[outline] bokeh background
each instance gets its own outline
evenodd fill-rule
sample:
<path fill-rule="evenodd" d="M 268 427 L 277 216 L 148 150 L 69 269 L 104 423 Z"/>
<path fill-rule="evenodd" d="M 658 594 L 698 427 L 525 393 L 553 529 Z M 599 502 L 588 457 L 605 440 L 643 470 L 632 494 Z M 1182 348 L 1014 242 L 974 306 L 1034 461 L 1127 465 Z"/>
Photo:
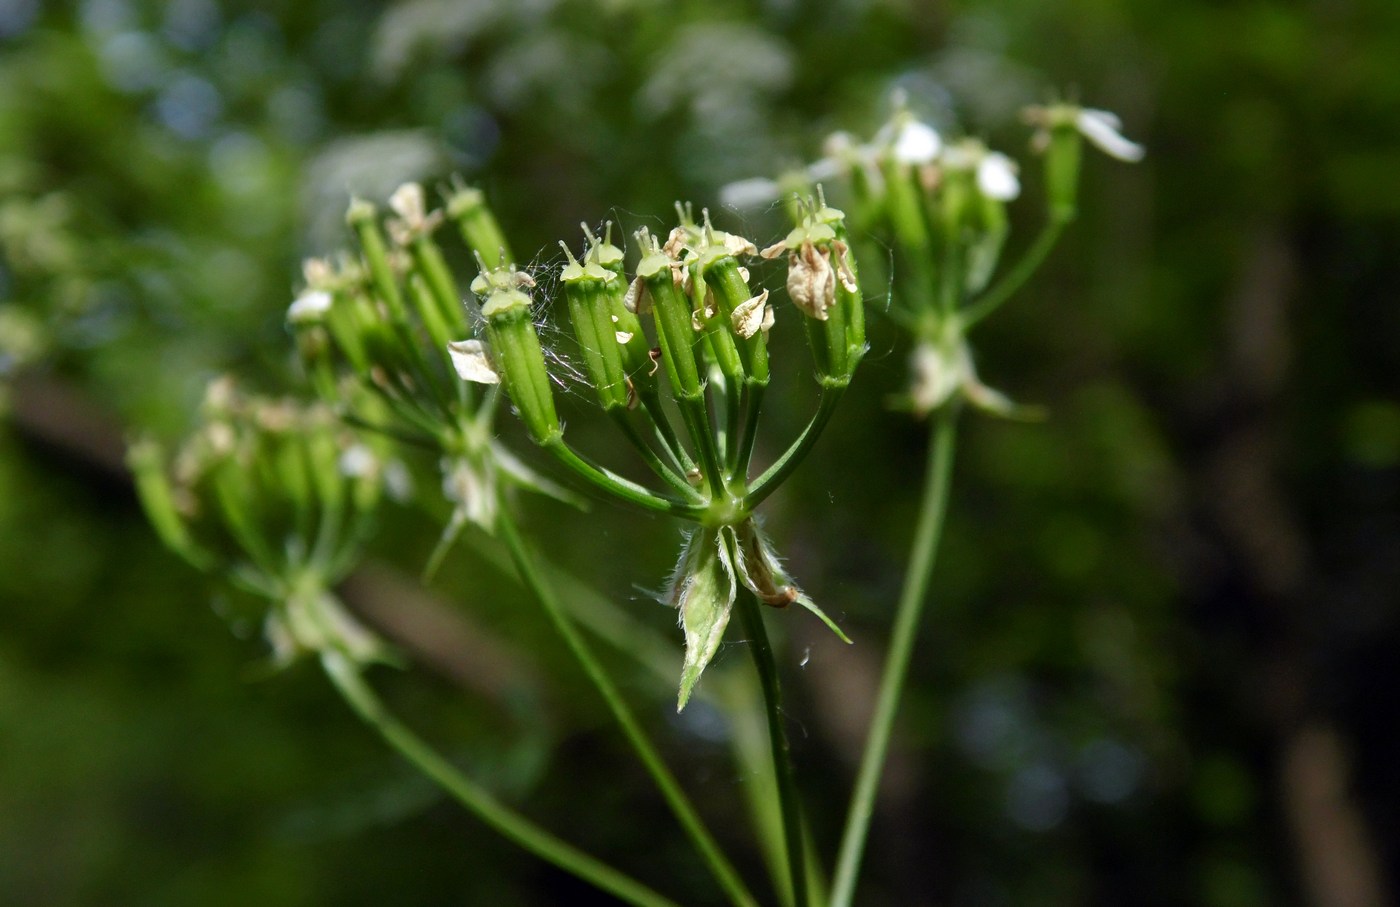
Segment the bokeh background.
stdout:
<path fill-rule="evenodd" d="M 1024 161 L 1028 196 L 1039 186 L 1018 109 L 1062 91 L 1119 113 L 1150 155 L 1135 167 L 1088 155 L 1081 216 L 1038 279 L 976 337 L 983 378 L 1051 414 L 1037 425 L 966 418 L 946 541 L 867 861 L 861 904 L 1384 906 L 1400 884 L 1400 508 L 1400 5 L 1390 0 L 959 2 L 445 0 L 265 2 L 0 0 L 0 901 L 19 905 L 374 905 L 590 903 L 594 894 L 493 837 L 386 752 L 308 666 L 268 678 L 257 634 L 228 596 L 162 550 L 143 520 L 122 469 L 123 438 L 142 430 L 173 439 L 189 427 L 205 382 L 230 370 L 270 393 L 299 387 L 283 319 L 303 257 L 341 247 L 347 192 L 382 201 L 398 182 L 461 173 L 487 190 L 519 251 L 550 250 L 582 220 L 657 224 L 678 197 L 714 206 L 721 184 L 810 160 L 830 130 L 873 131 L 898 87 L 944 131 L 979 133 Z M 418 656 L 413 673 L 381 677 L 395 701 L 475 774 L 550 827 L 691 904 L 719 901 L 628 752 L 489 542 L 476 537 L 424 592 L 413 580 L 437 533 L 422 515 L 389 512 L 371 562 L 345 595 Z M 833 853 L 911 530 L 926 429 L 884 405 L 906 382 L 904 340 L 877 320 L 871 355 L 826 438 L 767 514 L 794 573 L 858 642 L 833 646 L 810 620 L 785 622 L 789 709 L 818 849 Z M 678 535 L 665 521 L 530 501 L 526 518 L 561 567 L 679 647 L 671 614 L 646 596 L 670 570 Z M 633 699 L 744 869 L 759 874 L 723 722 L 700 706 L 674 717 L 671 688 L 609 649 Z M 812 399 L 803 367 L 768 408 L 768 455 L 804 422 Z M 716 215 L 764 243 L 784 229 L 776 211 Z M 571 432 L 606 459 L 615 442 L 574 405 Z M 1034 233 L 1040 209 L 1031 199 L 1014 208 L 1013 249 Z M 741 644 L 729 644 L 718 670 L 745 668 Z"/>

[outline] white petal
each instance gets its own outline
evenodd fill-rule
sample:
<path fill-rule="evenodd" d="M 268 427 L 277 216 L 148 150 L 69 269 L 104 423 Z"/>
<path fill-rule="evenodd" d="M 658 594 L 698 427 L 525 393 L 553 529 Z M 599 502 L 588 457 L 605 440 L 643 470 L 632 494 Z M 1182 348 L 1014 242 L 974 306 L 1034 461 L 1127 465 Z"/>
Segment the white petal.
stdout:
<path fill-rule="evenodd" d="M 778 198 L 780 191 L 779 185 L 774 180 L 763 178 L 752 178 L 729 183 L 720 189 L 720 200 L 722 205 L 735 208 L 753 208 L 762 206 L 772 202 Z"/>
<path fill-rule="evenodd" d="M 1145 156 L 1145 148 L 1141 145 L 1124 138 L 1119 131 L 1121 125 L 1116 115 L 1106 111 L 1091 109 L 1082 109 L 1075 120 L 1077 128 L 1089 141 L 1110 156 L 1127 162 L 1138 162 Z"/>
<path fill-rule="evenodd" d="M 362 478 L 372 473 L 378 464 L 377 458 L 369 448 L 362 444 L 356 444 L 344 450 L 339 458 L 338 465 L 341 474 L 349 478 Z"/>
<path fill-rule="evenodd" d="M 293 323 L 317 322 L 332 306 L 333 299 L 330 293 L 319 290 L 308 290 L 300 295 L 289 307 L 287 314 L 287 320 Z"/>
<path fill-rule="evenodd" d="M 989 198 L 1001 201 L 1012 201 L 1020 195 L 1020 185 L 1017 176 L 1015 163 L 1005 155 L 998 152 L 990 152 L 982 159 L 977 170 L 977 181 L 980 191 Z"/>
<path fill-rule="evenodd" d="M 833 180 L 840 176 L 847 168 L 845 164 L 838 159 L 829 157 L 820 159 L 807 167 L 805 173 L 807 179 L 814 183 Z"/>
<path fill-rule="evenodd" d="M 620 331 L 615 331 L 615 339 L 620 345 L 624 345 L 631 341 L 634 335 L 632 332 Z"/>
<path fill-rule="evenodd" d="M 938 155 L 942 147 L 941 138 L 933 128 L 917 120 L 910 120 L 900 129 L 893 146 L 893 155 L 896 161 L 907 164 L 924 164 L 933 161 Z"/>
<path fill-rule="evenodd" d="M 486 384 L 498 384 L 501 378 L 490 363 L 483 344 L 480 340 L 470 339 L 463 341 L 449 342 L 447 347 L 453 365 L 462 380 Z"/>

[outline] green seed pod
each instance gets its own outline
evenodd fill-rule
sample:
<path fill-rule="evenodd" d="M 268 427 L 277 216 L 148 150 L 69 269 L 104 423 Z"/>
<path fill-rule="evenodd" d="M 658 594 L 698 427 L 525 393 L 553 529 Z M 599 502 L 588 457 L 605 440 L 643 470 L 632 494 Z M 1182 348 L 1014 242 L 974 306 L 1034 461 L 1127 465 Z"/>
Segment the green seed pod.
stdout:
<path fill-rule="evenodd" d="M 1082 138 L 1072 119 L 1067 121 L 1057 118 L 1049 133 L 1049 141 L 1045 159 L 1047 197 L 1051 218 L 1061 223 L 1072 221 L 1077 216 L 1077 189 L 1082 147 Z"/>
<path fill-rule="evenodd" d="M 194 542 L 188 527 L 175 502 L 175 494 L 166 470 L 164 452 L 157 442 L 147 439 L 133 443 L 127 452 L 127 464 L 133 475 L 141 504 L 161 540 L 173 551 L 195 566 L 206 569 L 213 561 L 211 554 Z"/>
<path fill-rule="evenodd" d="M 859 275 L 854 248 L 841 210 L 827 206 L 820 188 L 818 186 L 818 209 L 813 216 L 814 222 L 830 227 L 833 232 L 833 262 L 838 279 L 835 290 L 835 309 L 839 312 L 846 348 L 846 373 L 848 377 L 867 349 L 864 306 L 864 298 L 860 288 Z M 838 342 L 829 327 L 828 343 Z"/>
<path fill-rule="evenodd" d="M 605 411 L 624 409 L 629 406 L 629 394 L 621 346 L 635 338 L 615 327 L 610 296 L 607 291 L 608 284 L 622 281 L 617 275 L 589 257 L 585 265 L 578 262 L 565 244 L 560 242 L 570 262 L 562 271 L 561 278 L 576 337 L 583 355 L 585 367 Z"/>
<path fill-rule="evenodd" d="M 767 386 L 770 376 L 766 333 L 772 322 L 772 310 L 767 304 L 767 294 L 753 294 L 737 258 L 725 246 L 722 240 L 700 254 L 695 270 L 710 290 L 717 309 L 717 318 L 722 319 L 727 335 L 733 335 L 729 342 L 736 348 L 744 379 L 750 385 Z M 750 251 L 752 244 L 745 244 Z"/>
<path fill-rule="evenodd" d="M 505 237 L 482 191 L 466 185 L 458 177 L 454 177 L 452 190 L 445 195 L 447 216 L 456 223 L 467 246 L 491 269 L 500 268 L 513 259 Z"/>
<path fill-rule="evenodd" d="M 644 231 L 639 236 L 644 248 L 650 249 L 637 266 L 637 276 L 649 296 L 656 323 L 658 341 L 675 396 L 680 399 L 701 400 L 703 395 L 695 348 L 699 335 L 693 330 L 691 305 L 675 282 L 672 259 L 663 252 L 649 234 Z"/>
<path fill-rule="evenodd" d="M 384 302 L 395 320 L 402 320 L 405 314 L 403 300 L 389 262 L 388 251 L 376 219 L 377 212 L 373 203 L 360 199 L 352 199 L 346 215 L 347 221 L 357 235 L 375 294 Z"/>
<path fill-rule="evenodd" d="M 506 388 L 533 440 L 542 445 L 554 442 L 563 435 L 554 403 L 552 389 L 543 354 L 532 318 L 530 298 L 520 289 L 497 282 L 498 271 L 491 276 L 494 284 L 480 311 L 486 322 L 488 339 L 494 361 L 501 374 Z"/>

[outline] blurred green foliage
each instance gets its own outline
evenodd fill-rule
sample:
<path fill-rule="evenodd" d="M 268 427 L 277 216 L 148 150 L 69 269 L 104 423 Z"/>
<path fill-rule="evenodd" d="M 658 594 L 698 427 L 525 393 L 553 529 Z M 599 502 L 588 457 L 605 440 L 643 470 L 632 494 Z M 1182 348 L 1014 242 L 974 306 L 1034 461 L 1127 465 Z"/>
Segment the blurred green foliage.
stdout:
<path fill-rule="evenodd" d="M 259 678 L 256 633 L 231 638 L 203 580 L 160 550 L 112 461 L 124 431 L 182 432 L 208 379 L 230 370 L 276 393 L 296 385 L 283 317 L 302 257 L 344 245 L 342 214 L 351 190 L 381 202 L 398 182 L 461 173 L 486 188 L 517 248 L 554 260 L 553 241 L 606 216 L 653 225 L 677 197 L 712 203 L 722 183 L 809 160 L 832 129 L 870 133 L 895 87 L 944 132 L 971 131 L 1024 158 L 1018 110 L 1061 88 L 1121 114 L 1150 157 L 1136 169 L 1087 160 L 1080 217 L 1042 274 L 978 340 L 982 376 L 1052 415 L 1033 425 L 969 419 L 931 611 L 872 843 L 862 904 L 1317 904 L 1292 748 L 1302 727 L 1328 728 L 1349 756 L 1340 781 L 1364 832 L 1354 859 L 1379 862 L 1384 892 L 1400 874 L 1395 588 L 1400 588 L 1400 116 L 1400 5 L 1380 0 L 1336 4 L 1035 2 L 673 2 L 538 0 L 264 3 L 0 0 L 0 388 L 9 422 L 0 431 L 0 892 L 17 904 L 379 904 L 587 902 L 593 893 L 535 864 L 458 813 L 359 727 L 312 670 Z M 907 381 L 897 332 L 872 318 L 872 351 L 828 435 L 767 516 L 804 585 L 858 642 L 850 653 L 796 630 L 786 652 L 798 749 L 819 850 L 832 851 L 914 511 L 924 431 L 884 405 Z M 435 584 L 521 670 L 524 700 L 461 690 L 427 669 L 387 679 L 393 699 L 466 765 L 547 825 L 663 889 L 717 898 L 549 632 L 489 547 L 452 556 Z M 669 569 L 675 531 L 665 521 L 530 501 L 527 516 L 559 563 L 679 645 L 670 614 L 633 585 Z M 615 666 L 732 852 L 750 846 L 737 775 L 704 708 L 670 719 L 670 690 L 622 656 Z M 437 528 L 404 511 L 388 516 L 378 555 L 416 572 Z M 812 393 L 802 374 L 779 386 L 768 411 L 769 455 L 801 427 Z M 718 219 L 765 242 L 783 229 L 777 210 Z M 583 446 L 612 443 L 583 421 L 571 429 Z M 1012 248 L 1038 225 L 1013 220 Z"/>

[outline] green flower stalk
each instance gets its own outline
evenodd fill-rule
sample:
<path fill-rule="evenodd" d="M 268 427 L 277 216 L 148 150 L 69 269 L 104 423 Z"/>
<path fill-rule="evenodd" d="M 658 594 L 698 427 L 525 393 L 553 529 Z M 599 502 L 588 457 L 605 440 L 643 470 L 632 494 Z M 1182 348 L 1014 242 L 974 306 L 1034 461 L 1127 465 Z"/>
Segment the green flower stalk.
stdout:
<path fill-rule="evenodd" d="M 1082 139 L 1124 162 L 1142 159 L 1143 148 L 1123 138 L 1115 115 L 1064 103 L 1027 109 L 1024 119 L 1038 129 L 1031 145 L 1045 157 L 1045 226 L 1015 264 L 1001 272 L 999 266 L 1010 226 L 1005 206 L 1021 194 L 1016 163 L 972 138 L 947 143 L 930 125 L 919 122 L 898 98 L 893 116 L 867 144 L 840 133 L 827 142 L 827 157 L 802 171 L 811 181 L 845 175 L 862 243 L 883 245 L 893 250 L 891 320 L 912 334 L 912 383 L 896 403 L 920 417 L 931 417 L 930 461 L 917 529 L 874 716 L 851 801 L 831 898 L 833 907 L 851 904 L 874 802 L 939 543 L 951 478 L 956 420 L 962 402 L 1001 416 L 1024 416 L 1028 412 L 980 382 L 966 333 L 1020 289 L 1044 260 L 1076 212 Z M 805 212 L 786 242 L 764 254 L 789 251 L 801 286 L 793 297 L 814 300 L 813 312 L 829 313 L 831 274 L 838 273 L 836 257 L 809 252 L 803 244 L 813 225 Z M 828 313 L 826 337 L 810 334 L 829 375 L 839 372 L 841 351 Z M 761 191 L 778 184 L 747 180 L 731 188 L 730 197 L 751 204 L 770 200 Z M 838 234 L 838 240 L 849 247 L 852 238 Z"/>
<path fill-rule="evenodd" d="M 203 408 L 204 423 L 169 463 L 158 442 L 146 439 L 132 445 L 128 458 L 143 506 L 166 546 L 200 569 L 218 572 L 231 583 L 270 602 L 263 626 L 277 664 L 284 664 L 303 654 L 332 651 L 358 665 L 387 658 L 388 649 L 344 609 L 331 591 L 355 563 L 385 487 L 402 487 L 403 466 L 347 431 L 326 407 L 245 396 L 226 378 L 210 385 Z"/>

